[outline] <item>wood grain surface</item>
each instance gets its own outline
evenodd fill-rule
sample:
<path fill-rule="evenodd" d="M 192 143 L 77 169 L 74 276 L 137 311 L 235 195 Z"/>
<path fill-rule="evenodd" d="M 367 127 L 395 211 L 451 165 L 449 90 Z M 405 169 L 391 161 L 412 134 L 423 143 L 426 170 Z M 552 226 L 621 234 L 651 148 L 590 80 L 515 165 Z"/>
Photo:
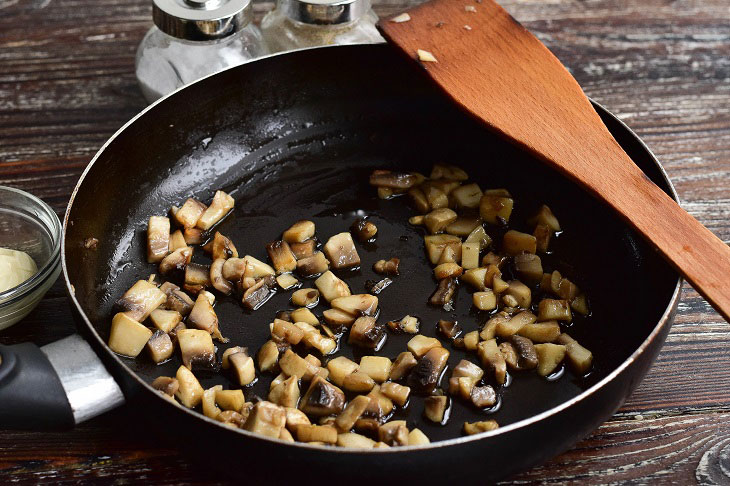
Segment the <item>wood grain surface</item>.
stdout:
<path fill-rule="evenodd" d="M 500 3 L 541 40 L 565 63 L 588 94 L 618 115 L 642 137 L 666 168 L 680 195 L 683 207 L 726 242 L 730 239 L 730 5 L 724 0 L 508 0 Z M 151 8 L 148 0 L 0 0 L 0 182 L 34 192 L 61 213 L 80 172 L 107 138 L 145 105 L 133 75 L 135 47 L 150 24 Z M 730 328 L 692 288 L 686 286 L 674 326 L 659 357 L 648 376 L 616 416 L 568 452 L 541 466 L 510 479 L 512 484 L 729 484 L 730 465 Z M 65 433 L 25 433 L 0 431 L 0 484 L 181 484 L 226 483 L 178 453 L 173 444 L 159 442 L 134 425 L 135 410 L 122 408 Z M 25 321 L 0 334 L 0 343 L 9 344 L 29 340 L 44 344 L 74 332 L 70 309 L 59 283 Z M 380 0 L 374 5 L 380 16 L 394 15 L 416 2 L 409 0 Z M 272 5 L 255 3 L 257 19 Z"/>

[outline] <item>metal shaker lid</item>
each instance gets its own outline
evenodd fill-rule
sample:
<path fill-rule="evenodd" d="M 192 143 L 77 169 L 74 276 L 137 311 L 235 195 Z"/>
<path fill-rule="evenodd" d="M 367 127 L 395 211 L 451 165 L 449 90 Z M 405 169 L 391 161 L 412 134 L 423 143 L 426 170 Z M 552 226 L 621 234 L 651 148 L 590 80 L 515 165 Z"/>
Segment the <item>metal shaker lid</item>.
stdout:
<path fill-rule="evenodd" d="M 251 0 L 153 0 L 153 21 L 160 30 L 171 36 L 182 39 L 196 41 L 205 41 L 225 38 L 237 32 L 250 23 L 252 16 Z"/>
<path fill-rule="evenodd" d="M 368 12 L 371 8 L 371 0 L 281 0 L 280 7 L 287 17 L 297 21 L 309 24 L 328 25 L 341 24 L 353 21 L 358 19 Z"/>

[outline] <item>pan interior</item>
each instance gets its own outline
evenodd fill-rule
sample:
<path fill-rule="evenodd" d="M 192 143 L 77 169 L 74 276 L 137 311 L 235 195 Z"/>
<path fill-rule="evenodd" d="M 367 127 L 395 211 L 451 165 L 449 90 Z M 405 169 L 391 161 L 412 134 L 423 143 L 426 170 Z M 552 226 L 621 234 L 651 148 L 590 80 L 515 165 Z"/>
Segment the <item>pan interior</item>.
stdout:
<path fill-rule="evenodd" d="M 515 374 L 497 411 L 489 414 L 461 405 L 454 406 L 448 426 L 436 426 L 422 419 L 423 399 L 413 398 L 408 407 L 409 426 L 417 425 L 433 440 L 457 437 L 464 421 L 494 418 L 503 426 L 556 406 L 606 376 L 631 354 L 650 333 L 668 305 L 677 281 L 677 275 L 615 216 L 573 184 L 489 133 L 441 98 L 416 72 L 381 45 L 304 51 L 284 57 L 274 57 L 218 75 L 175 94 L 133 122 L 102 151 L 75 198 L 66 235 L 67 269 L 82 309 L 103 341 L 107 340 L 114 301 L 136 281 L 157 272 L 145 259 L 146 220 L 152 215 L 162 215 L 191 196 L 208 202 L 216 189 L 226 190 L 236 198 L 236 210 L 217 228 L 232 239 L 240 252 L 266 260 L 265 243 L 280 237 L 281 232 L 298 219 L 313 219 L 320 241 L 347 229 L 356 218 L 367 214 L 380 229 L 375 244 L 357 248 L 363 261 L 360 270 L 342 274 L 355 293 L 365 291 L 364 281 L 378 277 L 370 270 L 375 260 L 398 256 L 403 272 L 380 296 L 380 322 L 402 318 L 406 313 L 420 317 L 423 334 L 434 335 L 437 319 L 457 319 L 466 332 L 479 328 L 488 316 L 471 310 L 471 290 L 461 286 L 453 312 L 430 308 L 425 303 L 436 285 L 425 259 L 421 230 L 406 223 L 412 213 L 403 199 L 380 201 L 366 179 L 374 167 L 429 173 L 432 163 L 451 163 L 463 167 L 482 188 L 508 187 L 516 199 L 512 228 L 531 232 L 524 220 L 546 202 L 558 216 L 565 232 L 553 242 L 554 254 L 542 259 L 547 270 L 557 269 L 576 282 L 589 296 L 593 315 L 586 321 L 577 318 L 569 333 L 594 352 L 594 370 L 584 379 L 567 373 L 561 380 L 547 381 L 533 373 Z M 218 345 L 218 356 L 230 345 L 242 345 L 254 352 L 269 338 L 269 324 L 277 310 L 290 309 L 289 292 L 280 292 L 255 313 L 244 310 L 236 298 L 219 297 L 216 307 L 223 334 L 231 339 L 229 345 Z M 648 176 L 669 190 L 647 151 L 613 120 L 606 118 L 610 130 Z M 148 382 L 161 375 L 174 376 L 179 358 L 155 367 L 143 355 L 136 360 L 122 359 L 127 368 Z M 411 336 L 390 335 L 380 354 L 394 359 Z M 260 374 L 260 380 L 245 395 L 265 398 L 272 375 Z M 233 386 L 223 375 L 198 373 L 203 386 Z M 478 363 L 477 356 L 448 346 L 451 368 L 463 357 Z M 93 236 L 100 241 L 96 249 L 84 249 L 83 241 Z M 351 346 L 342 344 L 343 355 L 353 357 Z M 200 250 L 194 260 L 207 263 Z M 327 307 L 320 304 L 314 311 L 318 314 Z"/>

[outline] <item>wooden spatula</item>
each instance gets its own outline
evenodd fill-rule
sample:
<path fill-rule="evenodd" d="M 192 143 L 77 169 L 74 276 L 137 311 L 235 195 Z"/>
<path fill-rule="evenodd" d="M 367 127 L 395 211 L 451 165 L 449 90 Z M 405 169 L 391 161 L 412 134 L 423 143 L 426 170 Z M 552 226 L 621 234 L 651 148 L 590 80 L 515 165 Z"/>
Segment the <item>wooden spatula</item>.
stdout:
<path fill-rule="evenodd" d="M 576 81 L 559 61 L 542 43 L 492 0 L 434 0 L 409 11 L 410 20 L 395 22 L 384 18 L 379 26 L 387 39 L 411 58 L 420 62 L 432 79 L 457 103 L 503 137 L 523 148 L 583 186 L 613 208 L 661 253 L 713 306 L 726 320 L 730 321 L 730 248 L 684 210 L 647 178 L 612 137 Z"/>

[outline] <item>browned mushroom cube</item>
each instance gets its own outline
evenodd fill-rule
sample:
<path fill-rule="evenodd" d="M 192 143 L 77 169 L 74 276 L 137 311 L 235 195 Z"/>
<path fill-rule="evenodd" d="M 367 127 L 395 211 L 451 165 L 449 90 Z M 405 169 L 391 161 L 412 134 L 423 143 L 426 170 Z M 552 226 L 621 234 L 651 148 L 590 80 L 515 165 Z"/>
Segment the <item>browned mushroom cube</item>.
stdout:
<path fill-rule="evenodd" d="M 270 389 L 268 397 L 269 401 L 284 407 L 288 407 L 295 408 L 298 404 L 300 396 L 300 391 L 297 376 L 292 376 Z"/>
<path fill-rule="evenodd" d="M 169 397 L 173 397 L 179 388 L 179 383 L 177 379 L 165 376 L 160 376 L 152 382 L 151 386 L 165 395 Z"/>
<path fill-rule="evenodd" d="M 445 278 L 440 280 L 437 288 L 429 299 L 429 304 L 436 306 L 443 306 L 451 302 L 457 289 L 457 282 L 456 278 Z"/>
<path fill-rule="evenodd" d="M 184 366 L 190 369 L 194 366 L 198 366 L 209 369 L 213 369 L 216 364 L 216 359 L 215 348 L 212 341 L 211 336 L 206 330 L 194 329 L 186 329 L 178 332 L 177 337 L 181 352 Z"/>
<path fill-rule="evenodd" d="M 179 386 L 175 395 L 182 404 L 189 408 L 194 408 L 202 401 L 204 390 L 197 379 L 191 371 L 184 366 L 180 366 L 177 371 L 176 376 Z"/>
<path fill-rule="evenodd" d="M 306 307 L 310 308 L 316 306 L 319 301 L 319 291 L 315 289 L 309 288 L 305 288 L 294 291 L 292 295 L 291 300 L 294 305 L 301 307 Z"/>
<path fill-rule="evenodd" d="M 275 369 L 279 358 L 279 351 L 275 342 L 271 341 L 267 341 L 260 349 L 257 356 L 260 371 L 269 371 Z"/>
<path fill-rule="evenodd" d="M 238 384 L 242 386 L 246 386 L 254 382 L 256 378 L 254 363 L 253 359 L 246 353 L 240 352 L 232 354 L 229 358 L 230 366 Z"/>
<path fill-rule="evenodd" d="M 399 421 L 395 420 L 379 426 L 378 435 L 379 440 L 391 446 L 403 446 L 408 445 L 408 430 L 405 424 L 405 421 Z"/>
<path fill-rule="evenodd" d="M 436 347 L 429 350 L 418 362 L 411 372 L 408 381 L 410 387 L 417 393 L 431 393 L 436 387 L 446 366 L 449 355 L 449 351 L 442 347 Z"/>
<path fill-rule="evenodd" d="M 406 351 L 399 354 L 392 366 L 389 377 L 390 380 L 399 380 L 407 376 L 411 369 L 417 365 L 417 361 L 411 352 Z"/>
<path fill-rule="evenodd" d="M 367 393 L 371 391 L 375 385 L 375 381 L 366 373 L 360 371 L 356 371 L 349 374 L 343 379 L 342 387 L 346 390 L 355 393 Z"/>
<path fill-rule="evenodd" d="M 169 253 L 170 241 L 170 221 L 167 217 L 153 216 L 149 218 L 147 233 L 147 261 L 150 263 L 159 263 Z"/>
<path fill-rule="evenodd" d="M 349 232 L 344 232 L 330 237 L 324 246 L 323 250 L 332 267 L 336 269 L 343 269 L 355 267 L 360 265 L 360 258 L 355 247 L 352 237 Z"/>
<path fill-rule="evenodd" d="M 276 292 L 274 288 L 276 283 L 275 279 L 272 275 L 268 275 L 261 278 L 252 286 L 247 289 L 244 293 L 242 300 L 243 305 L 250 310 L 256 310 L 269 300 Z"/>
<path fill-rule="evenodd" d="M 348 341 L 349 344 L 376 350 L 381 347 L 386 337 L 385 327 L 377 323 L 374 317 L 364 316 L 357 319 L 353 324 L 350 330 Z"/>
<path fill-rule="evenodd" d="M 442 424 L 448 419 L 447 410 L 449 406 L 449 397 L 441 395 L 437 396 L 427 396 L 424 402 L 424 413 L 425 417 L 433 422 Z"/>
<path fill-rule="evenodd" d="M 302 258 L 297 261 L 297 272 L 304 277 L 311 277 L 323 273 L 329 269 L 329 261 L 327 260 L 322 252 L 316 252 L 311 256 Z"/>
<path fill-rule="evenodd" d="M 548 226 L 553 232 L 557 232 L 562 231 L 558 220 L 547 205 L 543 205 L 534 217 L 528 220 L 528 224 L 543 224 Z"/>
<path fill-rule="evenodd" d="M 218 190 L 214 195 L 211 205 L 201 214 L 196 224 L 197 227 L 203 230 L 207 230 L 209 229 L 221 220 L 233 209 L 235 202 L 233 198 L 223 191 Z"/>
<path fill-rule="evenodd" d="M 151 336 L 146 345 L 146 347 L 152 361 L 158 364 L 164 362 L 172 356 L 174 349 L 174 347 L 169 335 L 159 330 Z"/>
<path fill-rule="evenodd" d="M 297 265 L 296 258 L 289 245 L 286 241 L 280 240 L 279 240 L 268 243 L 266 249 L 274 267 L 278 273 L 290 272 L 296 269 Z"/>
<path fill-rule="evenodd" d="M 324 311 L 323 312 L 323 317 L 325 321 L 334 328 L 338 329 L 341 327 L 349 327 L 353 324 L 356 319 L 356 317 L 349 314 L 338 309 L 329 309 Z"/>
<path fill-rule="evenodd" d="M 411 391 L 408 386 L 404 386 L 394 382 L 388 382 L 381 385 L 380 390 L 383 394 L 392 400 L 393 402 L 402 407 L 407 403 Z"/>
<path fill-rule="evenodd" d="M 442 335 L 448 339 L 453 339 L 461 334 L 462 330 L 456 321 L 439 320 L 437 326 L 438 330 Z"/>
<path fill-rule="evenodd" d="M 348 403 L 347 407 L 338 416 L 335 421 L 335 424 L 338 429 L 345 432 L 351 430 L 355 423 L 362 415 L 370 404 L 371 400 L 370 398 L 362 395 L 358 395 Z"/>
<path fill-rule="evenodd" d="M 331 360 L 327 364 L 327 368 L 329 371 L 329 377 L 332 382 L 339 386 L 342 386 L 346 376 L 354 372 L 359 368 L 358 364 L 343 356 L 340 356 Z"/>
<path fill-rule="evenodd" d="M 328 270 L 315 280 L 315 285 L 319 291 L 320 294 L 329 302 L 339 297 L 343 297 L 351 295 L 349 287 L 344 281 L 340 279 Z"/>
<path fill-rule="evenodd" d="M 373 316 L 376 314 L 378 306 L 378 297 L 368 294 L 356 294 L 348 296 L 336 298 L 330 303 L 332 307 L 353 316 Z"/>
<path fill-rule="evenodd" d="M 218 339 L 222 339 L 218 327 L 218 318 L 209 300 L 206 295 L 200 294 L 196 299 L 195 304 L 188 317 L 187 322 L 188 324 L 200 329 L 204 330 Z"/>
<path fill-rule="evenodd" d="M 316 442 L 328 444 L 336 444 L 338 435 L 336 428 L 330 425 L 300 425 L 296 427 L 296 431 L 297 440 L 301 442 Z"/>
<path fill-rule="evenodd" d="M 300 220 L 292 225 L 292 226 L 283 233 L 283 240 L 289 243 L 301 243 L 313 238 L 315 231 L 315 225 L 313 222 L 305 220 Z"/>
<path fill-rule="evenodd" d="M 125 315 L 138 322 L 144 321 L 150 314 L 155 309 L 161 306 L 167 299 L 167 295 L 155 285 L 145 280 L 139 280 L 128 290 L 123 295 L 115 304 Z"/>
<path fill-rule="evenodd" d="M 311 256 L 315 253 L 316 247 L 316 239 L 309 239 L 303 242 L 289 242 L 290 249 L 295 256 L 297 260 L 305 258 Z"/>
<path fill-rule="evenodd" d="M 491 339 L 489 340 L 480 342 L 478 346 L 478 354 L 481 362 L 484 367 L 493 373 L 498 384 L 504 384 L 506 380 L 506 362 L 496 343 L 496 339 Z"/>
<path fill-rule="evenodd" d="M 512 212 L 514 201 L 506 190 L 502 189 L 484 191 L 479 205 L 480 215 L 485 221 L 491 224 L 500 224 L 508 222 Z"/>
<path fill-rule="evenodd" d="M 361 218 L 353 223 L 350 229 L 359 241 L 364 243 L 369 241 L 374 238 L 377 232 L 377 227 L 371 222 L 365 219 Z"/>
<path fill-rule="evenodd" d="M 315 376 L 302 399 L 299 407 L 302 411 L 311 416 L 320 417 L 329 415 L 338 414 L 344 409 L 345 401 L 345 395 L 339 388 L 319 376 Z"/>
<path fill-rule="evenodd" d="M 465 422 L 463 427 L 464 431 L 467 435 L 472 435 L 493 430 L 495 430 L 499 427 L 496 421 L 492 420 L 483 421 L 475 422 L 471 423 Z"/>
<path fill-rule="evenodd" d="M 286 413 L 283 407 L 277 405 L 267 401 L 261 401 L 255 404 L 248 417 L 244 426 L 246 430 L 262 435 L 275 438 L 279 438 L 280 434 L 286 423 Z"/>
<path fill-rule="evenodd" d="M 539 304 L 537 321 L 549 321 L 553 320 L 570 322 L 572 318 L 570 303 L 566 300 L 548 299 L 543 299 Z"/>
<path fill-rule="evenodd" d="M 108 344 L 112 351 L 125 356 L 134 357 L 140 354 L 153 334 L 151 330 L 134 320 L 124 313 L 117 313 L 112 320 L 111 330 Z"/>
<path fill-rule="evenodd" d="M 195 227 L 198 220 L 208 207 L 201 202 L 193 198 L 189 198 L 185 202 L 182 207 L 177 210 L 174 215 L 175 221 L 181 226 L 185 228 L 191 228 Z"/>

